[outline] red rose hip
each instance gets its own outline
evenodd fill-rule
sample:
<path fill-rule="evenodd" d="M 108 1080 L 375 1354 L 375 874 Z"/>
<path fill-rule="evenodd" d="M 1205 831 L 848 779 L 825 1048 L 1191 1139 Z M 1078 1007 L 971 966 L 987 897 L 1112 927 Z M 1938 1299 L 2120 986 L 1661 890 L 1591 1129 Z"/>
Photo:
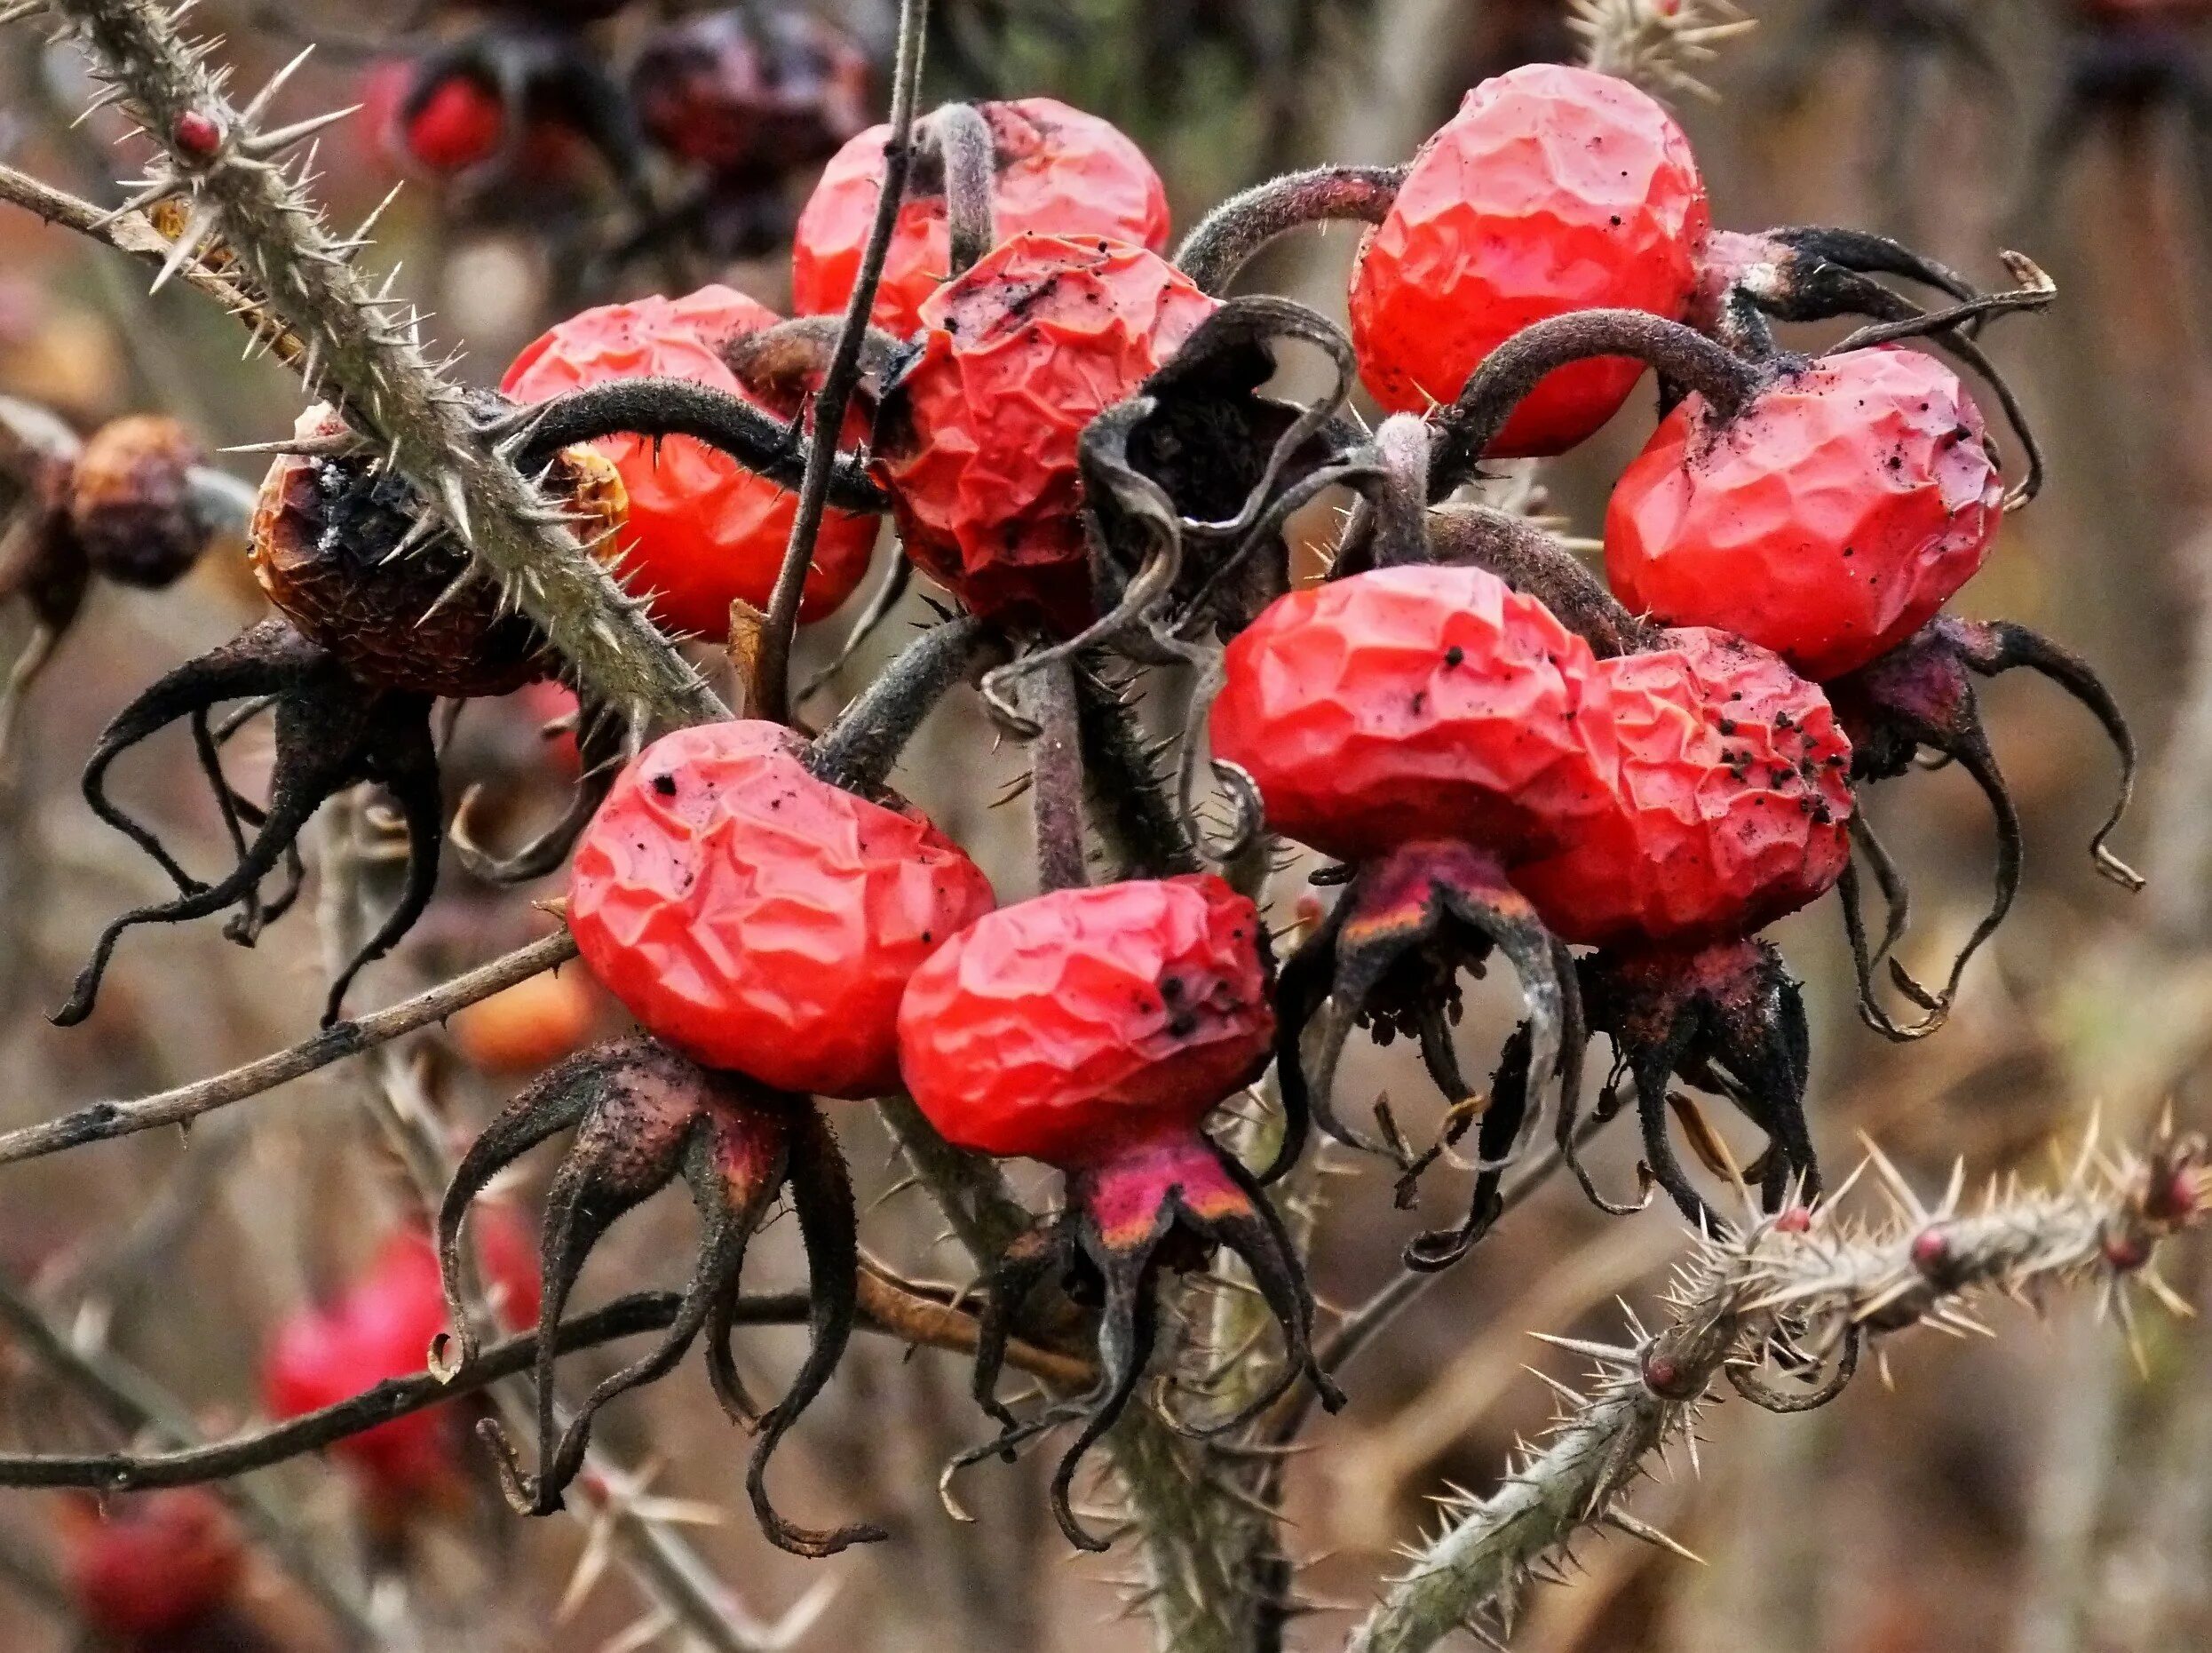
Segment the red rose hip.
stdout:
<path fill-rule="evenodd" d="M 1078 441 L 1098 413 L 1133 393 L 1218 306 L 1155 253 L 1124 245 L 1023 234 L 1003 242 L 923 305 L 920 350 L 890 393 L 877 427 L 881 447 L 870 468 L 891 496 L 906 550 L 916 564 L 979 613 L 1021 612 L 1068 632 L 1090 616 L 1089 553 L 1079 511 Z"/>
<path fill-rule="evenodd" d="M 816 778 L 802 764 L 798 737 L 774 723 L 740 721 L 689 727 L 655 742 L 618 779 L 575 850 L 567 919 L 586 964 L 649 1031 L 710 1068 L 734 1070 L 785 1091 L 856 1099 L 886 1093 L 899 1085 L 896 1014 L 908 977 L 939 947 L 995 905 L 988 880 L 961 850 L 912 809 L 868 801 Z"/>
<path fill-rule="evenodd" d="M 1668 624 L 1724 627 L 1781 655 L 1802 673 L 1823 682 L 1872 661 L 1920 629 L 1984 563 L 2002 521 L 2003 486 L 1978 411 L 1955 375 L 1931 354 L 1904 347 L 1876 347 L 1817 360 L 1772 382 L 1724 426 L 1711 423 L 1702 398 L 1693 394 L 1673 411 L 1616 485 L 1608 510 L 1605 541 L 1608 578 L 1622 601 Z"/>
<path fill-rule="evenodd" d="M 614 464 L 628 491 L 624 576 L 632 590 L 653 595 L 653 614 L 662 625 L 711 640 L 727 637 L 731 604 L 738 599 L 765 608 L 789 540 L 797 499 L 791 490 L 691 438 L 623 435 L 593 444 Z M 501 389 L 525 402 L 543 401 L 583 386 L 626 377 L 668 377 L 694 380 L 757 401 L 718 353 L 724 342 L 775 325 L 774 314 L 732 289 L 710 285 L 678 299 L 654 297 L 591 309 L 559 324 L 524 350 L 506 372 Z M 838 608 L 863 577 L 877 530 L 874 519 L 831 509 L 825 515 L 804 590 L 801 620 L 816 620 Z"/>
<path fill-rule="evenodd" d="M 1481 83 L 1416 156 L 1384 221 L 1365 235 L 1352 278 L 1349 314 L 1363 383 L 1387 409 L 1412 413 L 1453 401 L 1485 356 L 1527 324 L 1581 308 L 1633 308 L 1677 319 L 1696 289 L 1695 253 L 1710 224 L 1706 194 L 1686 138 L 1661 105 L 1628 82 L 1581 68 L 1535 63 Z M 1585 440 L 1619 409 L 1644 370 L 1626 358 L 1596 358 L 1552 372 L 1518 409 L 1489 450 L 1495 457 L 1556 455 Z"/>
<path fill-rule="evenodd" d="M 948 1141 L 985 1153 L 1039 1158 L 1070 1172 L 1066 1211 L 1011 1244 L 992 1272 L 979 1341 L 975 1394 L 1010 1433 L 960 1461 L 973 1461 L 1028 1435 L 995 1395 L 1013 1316 L 1034 1285 L 1074 1268 L 1103 1279 L 1106 1306 L 1098 1343 L 1105 1380 L 1051 1414 L 1084 1425 L 1052 1480 L 1052 1502 L 1064 1533 L 1081 1548 L 1106 1547 L 1074 1520 L 1068 1496 L 1079 1461 L 1125 1408 L 1148 1361 L 1154 1333 L 1153 1279 L 1172 1253 L 1185 1267 L 1191 1247 L 1169 1240 L 1180 1229 L 1203 1251 L 1225 1244 L 1244 1259 L 1280 1324 L 1288 1357 L 1279 1379 L 1242 1415 L 1257 1416 L 1304 1372 L 1332 1408 L 1342 1399 L 1314 1364 L 1310 1346 L 1312 1305 L 1281 1227 L 1251 1178 L 1199 1131 L 1203 1117 L 1266 1067 L 1274 1027 L 1261 918 L 1253 904 L 1211 874 L 1059 890 L 986 916 L 915 973 L 900 1011 L 900 1066 L 916 1102 Z"/>
<path fill-rule="evenodd" d="M 1027 233 L 1112 242 L 1161 252 L 1169 227 L 1164 186 L 1138 146 L 1106 122 L 1051 99 L 1035 98 L 977 106 L 991 132 L 994 152 L 993 217 L 1000 238 Z M 801 215 L 793 238 L 792 306 L 799 315 L 841 312 L 850 298 L 880 196 L 889 127 L 878 125 L 852 139 L 829 163 Z M 871 314 L 874 323 L 904 338 L 922 325 L 921 308 L 950 271 L 949 223 L 941 179 L 933 186 L 924 170 L 902 203 Z"/>

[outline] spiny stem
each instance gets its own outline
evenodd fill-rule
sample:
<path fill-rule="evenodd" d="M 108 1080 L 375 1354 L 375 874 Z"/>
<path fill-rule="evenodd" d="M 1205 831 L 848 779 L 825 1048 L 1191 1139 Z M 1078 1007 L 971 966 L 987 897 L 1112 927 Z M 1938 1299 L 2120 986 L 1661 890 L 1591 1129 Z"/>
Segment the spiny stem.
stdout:
<path fill-rule="evenodd" d="M 815 743 L 808 765 L 821 779 L 867 797 L 882 787 L 903 750 L 932 709 L 1001 643 L 994 628 L 974 616 L 961 615 L 931 628 L 893 660 Z"/>
<path fill-rule="evenodd" d="M 1340 219 L 1378 225 L 1386 217 L 1407 173 L 1406 167 L 1323 166 L 1281 176 L 1243 191 L 1218 205 L 1186 235 L 1175 255 L 1174 263 L 1205 292 L 1220 297 L 1249 262 L 1274 240 L 1304 226 Z"/>
<path fill-rule="evenodd" d="M 328 387 L 354 422 L 387 449 L 390 462 L 560 650 L 595 696 L 636 719 L 680 722 L 727 714 L 718 700 L 601 564 L 579 544 L 541 495 L 478 431 L 464 394 L 424 354 L 417 324 L 388 293 L 372 290 L 352 261 L 356 247 L 334 238 L 281 155 L 315 131 L 314 122 L 266 134 L 258 128 L 258 108 L 232 107 L 198 49 L 183 41 L 171 17 L 147 0 L 50 0 L 49 10 L 67 23 L 163 153 L 144 203 L 165 195 L 191 200 L 193 220 L 170 254 L 170 268 L 191 264 L 194 247 L 217 239 L 234 258 L 247 289 L 305 346 L 298 366 L 312 392 Z"/>
<path fill-rule="evenodd" d="M 2101 1156 L 2092 1135 L 2063 1182 L 2050 1190 L 1992 1189 L 1980 1210 L 1962 1212 L 1960 1174 L 1939 1201 L 1923 1204 L 1877 1149 L 1869 1157 L 1890 1205 L 1873 1224 L 1839 1216 L 1834 1204 L 1766 1216 L 1752 1212 L 1740 1228 L 1701 1240 L 1668 1302 L 1669 1320 L 1648 1336 L 1638 1326 L 1623 1347 L 1564 1341 L 1598 1364 L 1594 1389 L 1567 1404 L 1546 1446 L 1518 1466 L 1494 1496 L 1452 1505 L 1446 1527 L 1349 1640 L 1346 1653 L 1423 1653 L 1479 1612 L 1509 1621 L 1525 1585 L 1578 1534 L 1602 1524 L 1677 1549 L 1620 1506 L 1649 1456 L 1691 1428 L 1713 1382 L 1724 1374 L 1743 1396 L 1774 1411 L 1803 1410 L 1841 1389 L 1862 1340 L 1921 1324 L 1979 1329 L 1964 1313 L 1968 1301 L 1999 1292 L 2029 1301 L 2047 1288 L 2090 1284 L 2128 1321 L 2132 1282 L 2167 1300 L 2172 1296 L 2150 1267 L 2162 1240 L 2204 1222 L 2208 1188 L 2200 1142 L 2161 1138 L 2144 1155 Z M 1834 1361 L 1833 1375 L 1810 1389 L 1777 1388 L 1760 1371 L 1782 1340 L 1810 1362 Z"/>
<path fill-rule="evenodd" d="M 828 500 L 836 448 L 859 377 L 869 317 L 912 164 L 914 123 L 928 12 L 928 0 L 902 0 L 883 184 L 874 220 L 828 371 L 813 408 L 817 439 L 811 444 L 791 534 L 770 600 L 757 660 L 750 709 L 759 717 L 781 723 L 789 717 L 789 660 L 804 588 Z"/>
<path fill-rule="evenodd" d="M 1078 733 L 1078 713 L 1073 665 L 1062 660 L 1047 665 L 1029 679 L 1025 695 L 1026 710 L 1040 731 L 1030 745 L 1037 861 L 1042 890 L 1076 889 L 1087 882 L 1083 799 L 1084 769 Z"/>

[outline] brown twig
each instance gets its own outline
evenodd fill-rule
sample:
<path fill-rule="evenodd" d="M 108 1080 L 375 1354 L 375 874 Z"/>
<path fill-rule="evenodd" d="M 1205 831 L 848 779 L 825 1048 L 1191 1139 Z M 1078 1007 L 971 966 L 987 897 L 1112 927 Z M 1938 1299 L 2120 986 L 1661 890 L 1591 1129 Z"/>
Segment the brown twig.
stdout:
<path fill-rule="evenodd" d="M 749 705 L 755 716 L 782 723 L 789 717 L 789 660 L 805 584 L 827 503 L 838 438 L 859 378 L 869 318 L 911 166 L 914 143 L 913 130 L 928 14 L 928 0 L 902 0 L 882 187 L 876 214 L 833 354 L 812 412 L 816 438 L 811 446 L 791 534 L 767 609 Z"/>
<path fill-rule="evenodd" d="M 325 1066 L 416 1030 L 576 957 L 575 942 L 565 929 L 385 1009 L 337 1024 L 299 1043 L 220 1074 L 133 1101 L 93 1102 L 51 1120 L 0 1134 L 0 1166 L 163 1126 L 186 1125 L 205 1112 L 258 1095 Z"/>

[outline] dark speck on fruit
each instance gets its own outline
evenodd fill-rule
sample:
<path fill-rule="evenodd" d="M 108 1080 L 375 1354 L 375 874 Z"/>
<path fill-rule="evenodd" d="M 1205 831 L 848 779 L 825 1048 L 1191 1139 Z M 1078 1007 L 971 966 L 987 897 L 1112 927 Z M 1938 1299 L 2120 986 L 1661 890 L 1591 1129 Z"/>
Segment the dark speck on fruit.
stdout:
<path fill-rule="evenodd" d="M 652 783 L 654 791 L 662 796 L 674 796 L 678 791 L 678 785 L 672 775 L 663 773 L 654 776 Z"/>

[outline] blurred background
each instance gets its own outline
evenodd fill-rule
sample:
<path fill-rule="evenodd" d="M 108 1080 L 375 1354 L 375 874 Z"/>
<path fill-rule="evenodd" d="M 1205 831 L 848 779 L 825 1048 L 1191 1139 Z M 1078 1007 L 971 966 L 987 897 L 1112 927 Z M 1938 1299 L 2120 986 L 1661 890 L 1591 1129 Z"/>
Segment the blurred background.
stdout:
<path fill-rule="evenodd" d="M 1833 902 L 1778 933 L 1816 1008 L 1816 1139 L 1837 1170 L 1872 1136 L 1921 1181 L 2030 1169 L 2089 1120 L 2139 1135 L 2166 1106 L 2200 1125 L 2212 1024 L 2212 465 L 2205 311 L 2212 225 L 2212 4 L 2004 0 L 1756 0 L 1756 28 L 1705 70 L 1716 98 L 1677 99 L 1725 227 L 1827 222 L 1893 233 L 1992 286 L 2017 246 L 2057 279 L 2059 304 L 1992 335 L 2051 453 L 2051 486 L 2006 532 L 1964 607 L 2034 625 L 2088 656 L 2144 740 L 2146 783 L 2115 847 L 2152 878 L 2133 898 L 2094 876 L 2085 846 L 2113 788 L 2113 760 L 2086 716 L 2024 672 L 1986 689 L 1992 737 L 2026 819 L 2028 886 L 1939 1037 L 1897 1048 L 1859 1027 Z M 1682 1459 L 1636 1506 L 1708 1560 L 1701 1568 L 1619 1539 L 1586 1544 L 1572 1583 L 1532 1596 L 1515 1649 L 1846 1653 L 2105 1653 L 2212 1647 L 2212 1330 L 2154 1319 L 2137 1369 L 2116 1332 L 2065 1302 L 2043 1321 L 2005 1311 L 1996 1341 L 1900 1341 L 1891 1374 L 1805 1418 L 1718 1407 L 1695 1476 Z M 136 1424 L 0 1325 L 0 1434 L 11 1450 L 91 1450 L 266 1417 L 262 1369 L 278 1327 L 342 1300 L 422 1212 L 395 1114 L 457 1144 L 535 1068 L 622 1019 L 573 967 L 416 1039 L 204 1120 L 0 1172 L 0 1280 L 137 1402 Z M 801 1609 L 796 1647 L 901 1650 L 1146 1646 L 1149 1626 L 1122 1614 L 1131 1554 L 1070 1559 L 1045 1517 L 1037 1465 L 980 1467 L 961 1483 L 971 1527 L 940 1508 L 939 1466 L 983 1434 L 961 1361 L 865 1337 L 782 1455 L 783 1502 L 801 1516 L 877 1519 L 894 1540 L 814 1565 L 772 1551 L 741 1507 L 742 1452 L 694 1364 L 602 1415 L 617 1506 L 670 1523 L 756 1620 Z M 465 40 L 483 18 L 398 7 L 204 0 L 250 86 L 312 38 L 324 46 L 285 95 L 289 110 L 369 104 L 322 142 L 320 194 L 350 224 L 408 172 L 376 252 L 488 385 L 522 344 L 579 304 L 720 280 L 782 306 L 789 217 L 822 158 L 801 141 L 730 168 L 662 152 L 624 179 L 555 119 L 537 121 L 490 166 L 430 166 L 391 132 L 404 60 Z M 47 1026 L 100 922 L 162 892 L 155 868 L 86 811 L 75 777 L 105 721 L 155 675 L 231 635 L 263 612 L 237 546 L 163 592 L 100 584 L 26 700 L 0 781 L 0 1128 L 187 1081 L 304 1036 L 322 997 L 319 925 L 303 913 L 241 950 L 210 923 L 133 932 L 89 1028 Z M 1402 160 L 1484 75 L 1574 49 L 1551 0 L 940 0 L 924 99 L 1051 93 L 1136 135 L 1168 180 L 1179 232 L 1225 194 L 1291 166 Z M 1346 1374 L 1352 1406 L 1313 1430 L 1288 1500 L 1311 1614 L 1292 1645 L 1334 1647 L 1447 1485 L 1484 1490 L 1551 1404 L 1523 1362 L 1573 1375 L 1526 1331 L 1609 1334 L 1682 1248 L 1670 1211 L 1607 1220 L 1561 1178 L 1525 1205 Z M 576 1649 L 684 1644 L 645 1604 L 607 1519 L 511 1519 L 464 1447 L 453 1482 L 395 1497 L 354 1463 L 313 1458 L 259 1474 L 233 1497 L 250 1531 L 247 1614 L 268 1646 Z M 300 395 L 215 307 L 14 208 L 0 208 L 0 387 L 88 430 L 126 410 L 173 412 L 211 449 L 285 434 Z M 1871 812 L 1915 880 L 1914 970 L 1936 976 L 1989 899 L 1988 812 L 1963 776 L 1933 772 L 1882 790 Z M 0 159 L 105 203 L 129 155 L 71 51 L 0 30 Z M 897 780 L 1014 895 L 1025 888 L 1026 807 L 991 806 L 1021 767 L 965 698 L 934 718 Z M 543 694 L 470 704 L 448 736 L 450 797 L 480 784 L 475 836 L 503 846 L 559 814 L 570 780 Z M 99 1647 L 66 1581 L 83 1508 L 60 1494 L 0 1493 L 0 1649 Z M 550 919 L 451 864 L 429 919 L 353 996 L 381 1004 L 543 933 Z M 1463 1192 L 1440 1178 L 1423 1214 L 1393 1212 L 1386 1178 L 1330 1179 L 1314 1247 L 1317 1290 L 1338 1309 L 1390 1279 L 1403 1237 Z M 863 1193 L 865 1244 L 914 1274 L 965 1277 L 868 1109 L 838 1117 Z M 132 755 L 117 791 L 196 868 L 227 862 L 215 811 L 180 736 Z M 625 1220 L 591 1266 L 583 1299 L 680 1281 L 693 1253 L 692 1214 L 671 1196 Z M 1597 442 L 1542 473 L 1548 510 L 1593 536 L 1610 481 L 1651 427 L 1643 394 Z M 1352 232 L 1287 241 L 1244 278 L 1341 316 Z M 391 862 L 388 823 L 363 807 L 325 812 L 304 905 L 353 899 L 313 869 L 343 858 L 374 900 Z M 855 0 L 819 11 L 852 45 L 839 70 L 879 115 L 892 7 Z M 1360 1048 L 1343 1085 L 1415 1111 L 1431 1092 L 1405 1053 Z M 1471 1071 L 1487 1071 L 1513 1013 L 1505 987 L 1475 988 L 1461 1037 Z M 639 3 L 591 36 L 619 75 L 667 16 Z M 739 1352 L 765 1389 L 789 1373 L 798 1334 L 757 1331 Z M 824 719 L 906 632 L 892 625 L 805 710 Z M 801 1276 L 784 1222 L 756 1248 L 755 1282 L 786 1290 Z M 830 658 L 866 593 L 803 639 L 804 670 Z M 1604 1140 L 1591 1160 L 1615 1189 L 1632 1187 L 1632 1146 Z M 2181 1247 L 2169 1273 L 2201 1305 L 2212 1267 Z M 230 755 L 249 793 L 266 755 L 248 729 Z M 24 644 L 28 619 L 0 610 L 0 661 Z M 527 1221 L 538 1184 L 506 1190 Z M 1276 882 L 1279 922 L 1304 886 Z"/>

